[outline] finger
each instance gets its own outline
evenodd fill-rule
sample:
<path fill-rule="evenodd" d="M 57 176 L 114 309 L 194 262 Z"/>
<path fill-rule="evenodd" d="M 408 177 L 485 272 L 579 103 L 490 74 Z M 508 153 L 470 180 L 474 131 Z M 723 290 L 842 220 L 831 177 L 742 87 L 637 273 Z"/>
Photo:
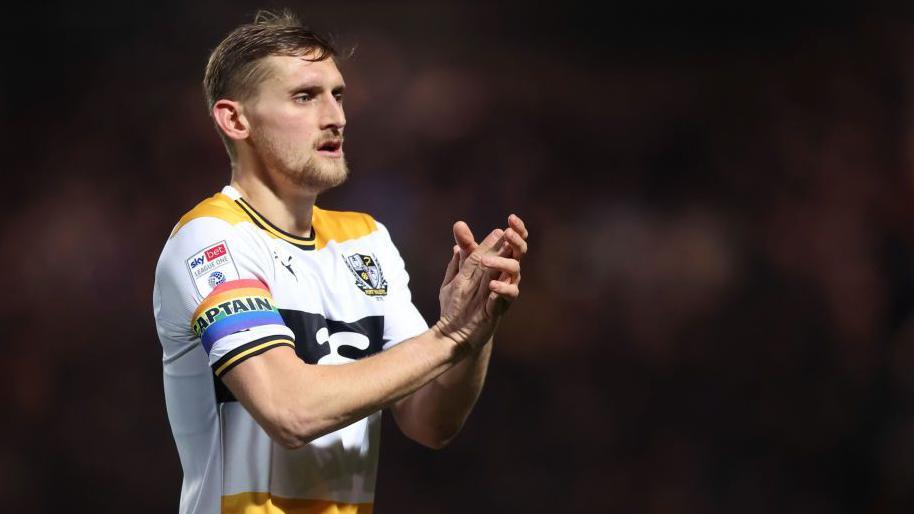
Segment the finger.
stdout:
<path fill-rule="evenodd" d="M 466 258 L 479 246 L 475 241 L 475 237 L 467 224 L 463 221 L 459 221 L 454 224 L 453 228 L 454 238 L 459 248 L 459 257 L 458 268 L 462 270 Z"/>
<path fill-rule="evenodd" d="M 529 234 L 524 222 L 520 217 L 514 214 L 510 214 L 508 218 L 509 226 L 514 229 L 520 234 L 522 238 L 526 240 L 528 238 Z"/>
<path fill-rule="evenodd" d="M 460 250 L 458 245 L 454 245 L 452 249 L 452 257 L 447 266 L 445 275 L 442 283 L 442 287 L 446 285 L 452 281 L 457 272 L 460 258 Z"/>
<path fill-rule="evenodd" d="M 528 243 L 524 240 L 516 229 L 512 228 L 508 228 L 505 232 L 505 239 L 514 257 L 520 259 L 527 253 L 528 247 Z"/>
<path fill-rule="evenodd" d="M 498 251 L 494 254 L 500 257 L 511 258 L 515 258 L 515 250 L 512 246 L 506 239 L 506 234 L 504 234 L 499 242 Z M 515 282 L 510 274 L 502 272 L 498 277 L 499 281 Z"/>
<path fill-rule="evenodd" d="M 516 285 L 506 284 L 504 282 L 492 281 L 490 284 L 490 292 L 486 304 L 486 310 L 490 315 L 499 316 L 505 313 L 513 302 L 519 295 L 519 291 Z"/>
<path fill-rule="evenodd" d="M 500 245 L 498 249 L 497 255 L 505 257 L 510 257 L 514 255 L 514 251 L 511 245 L 507 241 L 503 236 L 503 244 Z"/>
<path fill-rule="evenodd" d="M 493 255 L 484 255 L 481 260 L 482 265 L 490 270 L 508 274 L 513 277 L 520 273 L 520 263 L 515 259 Z"/>
<path fill-rule="evenodd" d="M 502 271 L 497 278 L 498 281 L 513 284 L 520 284 L 522 273 L 512 274 L 514 275 L 503 272 Z"/>
<path fill-rule="evenodd" d="M 496 280 L 492 280 L 489 284 L 490 291 L 501 297 L 512 301 L 519 296 L 519 286 L 516 284 L 511 284 Z"/>
<path fill-rule="evenodd" d="M 482 250 L 482 253 L 497 253 L 500 248 L 504 233 L 503 229 L 496 228 L 486 236 L 486 238 L 481 241 L 477 250 Z"/>
<path fill-rule="evenodd" d="M 476 243 L 475 238 L 469 226 L 464 221 L 457 221 L 453 227 L 453 232 L 455 241 L 464 252 L 468 254 L 475 250 L 478 245 Z"/>
<path fill-rule="evenodd" d="M 466 258 L 460 263 L 460 267 L 457 274 L 465 280 L 469 280 L 475 275 L 487 276 L 486 270 L 481 261 L 482 257 L 494 253 L 493 246 L 501 240 L 504 232 L 500 229 L 494 229 L 477 247 L 473 252 L 466 256 Z M 485 284 L 477 281 L 473 281 L 477 284 Z M 461 252 L 465 251 L 462 247 Z"/>

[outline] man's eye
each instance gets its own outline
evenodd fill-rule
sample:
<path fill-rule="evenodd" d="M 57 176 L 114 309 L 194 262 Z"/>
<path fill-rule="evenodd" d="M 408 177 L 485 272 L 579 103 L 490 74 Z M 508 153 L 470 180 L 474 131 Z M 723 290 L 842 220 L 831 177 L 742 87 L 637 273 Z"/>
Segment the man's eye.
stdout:
<path fill-rule="evenodd" d="M 308 94 L 300 94 L 293 97 L 294 101 L 301 103 L 309 102 L 312 98 L 312 96 Z"/>
<path fill-rule="evenodd" d="M 343 97 L 344 97 L 343 93 L 337 93 L 333 95 L 335 96 L 334 97 L 338 103 L 342 103 L 343 101 Z"/>

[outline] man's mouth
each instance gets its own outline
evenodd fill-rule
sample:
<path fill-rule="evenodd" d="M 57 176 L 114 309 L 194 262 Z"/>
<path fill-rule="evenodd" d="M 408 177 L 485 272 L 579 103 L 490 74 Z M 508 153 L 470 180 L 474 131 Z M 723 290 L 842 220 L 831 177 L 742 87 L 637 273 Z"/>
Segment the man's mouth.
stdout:
<path fill-rule="evenodd" d="M 331 157 L 338 157 L 342 155 L 343 138 L 335 138 L 333 139 L 329 139 L 320 143 L 317 148 L 318 153 Z"/>

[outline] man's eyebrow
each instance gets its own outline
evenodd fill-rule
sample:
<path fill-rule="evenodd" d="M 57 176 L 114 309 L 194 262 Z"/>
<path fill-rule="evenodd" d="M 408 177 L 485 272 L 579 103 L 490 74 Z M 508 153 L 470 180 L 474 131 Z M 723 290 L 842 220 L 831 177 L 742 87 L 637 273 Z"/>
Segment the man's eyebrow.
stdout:
<path fill-rule="evenodd" d="M 296 86 L 291 89 L 291 94 L 307 93 L 312 94 L 318 94 L 326 89 L 321 85 L 315 84 L 301 84 L 303 85 Z M 345 84 L 341 84 L 333 87 L 332 92 L 337 93 L 343 92 L 345 89 Z"/>
<path fill-rule="evenodd" d="M 301 85 L 291 88 L 291 94 L 306 93 L 312 93 L 310 94 L 318 93 L 323 90 L 323 87 L 319 85 Z"/>

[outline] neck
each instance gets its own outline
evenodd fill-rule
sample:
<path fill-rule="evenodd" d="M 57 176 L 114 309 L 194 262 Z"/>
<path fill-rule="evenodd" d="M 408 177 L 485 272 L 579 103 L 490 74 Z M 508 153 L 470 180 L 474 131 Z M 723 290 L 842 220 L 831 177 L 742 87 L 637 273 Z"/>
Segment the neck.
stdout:
<path fill-rule="evenodd" d="M 270 174 L 246 171 L 237 166 L 233 166 L 231 185 L 261 214 L 279 228 L 294 235 L 305 237 L 310 236 L 313 207 L 317 197 L 317 193 L 295 185 L 283 178 L 270 180 Z"/>

